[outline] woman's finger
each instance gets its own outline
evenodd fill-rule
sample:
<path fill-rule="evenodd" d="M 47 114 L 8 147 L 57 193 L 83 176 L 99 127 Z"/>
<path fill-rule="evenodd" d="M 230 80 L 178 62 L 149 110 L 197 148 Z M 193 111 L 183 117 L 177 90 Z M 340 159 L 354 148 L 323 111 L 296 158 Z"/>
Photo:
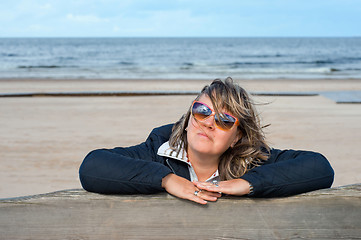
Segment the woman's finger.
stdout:
<path fill-rule="evenodd" d="M 204 189 L 200 189 L 202 193 L 202 196 L 205 195 L 212 197 L 214 197 L 218 198 L 222 196 L 223 195 L 219 192 L 216 192 L 208 191 Z"/>
<path fill-rule="evenodd" d="M 207 192 L 200 190 L 201 191 L 196 191 L 196 193 L 193 198 L 193 195 L 190 200 L 195 201 L 199 203 L 203 204 L 203 200 L 206 204 L 208 200 L 209 201 L 217 201 L 218 197 L 210 195 L 210 194 L 211 193 Z"/>
<path fill-rule="evenodd" d="M 207 183 L 202 183 L 200 182 L 195 184 L 196 187 L 200 189 L 205 190 L 212 192 L 221 192 L 225 194 L 240 196 L 247 194 L 250 192 L 249 182 L 243 179 L 231 179 L 233 180 L 222 181 L 218 183 L 218 187 L 215 185 Z"/>
<path fill-rule="evenodd" d="M 224 189 L 223 188 L 220 182 L 219 185 L 215 185 L 211 183 L 201 182 L 194 182 L 195 186 L 199 188 L 200 189 L 205 190 L 210 192 L 219 193 L 223 192 Z"/>
<path fill-rule="evenodd" d="M 190 195 L 188 199 L 195 202 L 202 204 L 207 204 L 207 201 L 199 196 L 202 191 L 198 189 L 196 189 L 192 195 Z"/>
<path fill-rule="evenodd" d="M 213 196 L 218 198 L 222 196 L 222 193 L 220 192 L 209 192 L 210 196 Z"/>
<path fill-rule="evenodd" d="M 207 201 L 217 201 L 218 197 L 219 196 L 217 196 L 213 193 L 206 191 L 202 191 L 202 190 L 198 192 L 197 196 Z"/>
<path fill-rule="evenodd" d="M 209 182 L 205 182 L 193 181 L 193 184 L 196 186 L 200 186 L 204 187 L 209 186 L 217 186 L 215 185 L 214 184 Z"/>

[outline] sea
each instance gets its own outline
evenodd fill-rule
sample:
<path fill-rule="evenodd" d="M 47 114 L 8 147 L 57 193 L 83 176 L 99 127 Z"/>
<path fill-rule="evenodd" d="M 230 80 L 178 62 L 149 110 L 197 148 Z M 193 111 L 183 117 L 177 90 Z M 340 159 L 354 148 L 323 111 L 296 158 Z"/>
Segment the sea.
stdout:
<path fill-rule="evenodd" d="M 89 79 L 205 79 L 224 78 L 228 76 L 245 79 L 274 79 L 287 78 L 308 79 L 361 78 L 361 37 L 335 38 L 310 38 L 306 37 L 278 38 L 245 38 L 240 38 L 0 38 L 0 78 L 28 78 L 71 79 L 76 78 Z"/>

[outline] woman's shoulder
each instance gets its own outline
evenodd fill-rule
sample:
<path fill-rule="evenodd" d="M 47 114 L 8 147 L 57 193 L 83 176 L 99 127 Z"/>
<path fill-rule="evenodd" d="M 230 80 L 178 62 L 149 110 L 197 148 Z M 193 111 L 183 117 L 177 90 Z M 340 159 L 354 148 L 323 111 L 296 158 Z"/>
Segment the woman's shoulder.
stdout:
<path fill-rule="evenodd" d="M 151 132 L 148 137 L 148 141 L 149 140 L 155 141 L 154 140 L 163 142 L 168 141 L 172 132 L 172 128 L 174 124 L 168 124 L 158 127 L 154 128 Z"/>
<path fill-rule="evenodd" d="M 174 124 L 166 124 L 168 125 L 163 125 L 159 127 L 154 128 L 150 134 L 154 134 L 155 135 L 167 137 L 169 138 L 169 136 L 170 136 L 172 132 L 172 128 Z"/>
<path fill-rule="evenodd" d="M 298 158 L 298 159 L 307 158 L 313 158 L 313 159 L 317 158 L 326 159 L 321 153 L 308 150 L 304 150 L 284 149 L 280 149 L 272 148 L 270 151 L 270 155 L 268 160 L 267 162 L 269 163 L 281 161 Z"/>

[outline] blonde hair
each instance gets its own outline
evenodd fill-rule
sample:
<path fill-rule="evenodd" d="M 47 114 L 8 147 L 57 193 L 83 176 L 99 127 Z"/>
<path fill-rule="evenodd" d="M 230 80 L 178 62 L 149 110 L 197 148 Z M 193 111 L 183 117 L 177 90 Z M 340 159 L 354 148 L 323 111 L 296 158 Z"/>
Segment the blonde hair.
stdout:
<path fill-rule="evenodd" d="M 246 91 L 238 85 L 233 82 L 232 78 L 229 77 L 223 81 L 219 79 L 215 79 L 210 85 L 205 86 L 196 99 L 197 100 L 203 95 L 207 95 L 212 102 L 216 114 L 219 114 L 219 110 L 223 109 L 229 112 L 233 115 L 238 118 L 239 122 L 238 131 L 240 131 L 241 137 L 236 144 L 225 151 L 221 156 L 218 168 L 221 180 L 228 180 L 238 178 L 245 174 L 249 170 L 258 165 L 262 162 L 268 159 L 270 149 L 266 142 L 260 121 L 253 102 Z M 179 154 L 181 149 L 187 149 L 188 145 L 186 130 L 191 113 L 190 107 L 187 112 L 173 127 L 172 133 L 169 141 L 171 148 Z"/>

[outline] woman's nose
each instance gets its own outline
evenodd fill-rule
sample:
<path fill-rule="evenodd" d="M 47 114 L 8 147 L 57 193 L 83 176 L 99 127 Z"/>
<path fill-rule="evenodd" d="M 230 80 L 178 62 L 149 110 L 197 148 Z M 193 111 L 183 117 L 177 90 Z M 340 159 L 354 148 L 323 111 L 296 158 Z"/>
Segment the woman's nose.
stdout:
<path fill-rule="evenodd" d="M 215 125 L 215 118 L 214 120 L 215 115 L 213 114 L 211 115 L 206 119 L 202 121 L 202 122 L 205 127 L 213 129 L 215 127 L 214 123 Z"/>

